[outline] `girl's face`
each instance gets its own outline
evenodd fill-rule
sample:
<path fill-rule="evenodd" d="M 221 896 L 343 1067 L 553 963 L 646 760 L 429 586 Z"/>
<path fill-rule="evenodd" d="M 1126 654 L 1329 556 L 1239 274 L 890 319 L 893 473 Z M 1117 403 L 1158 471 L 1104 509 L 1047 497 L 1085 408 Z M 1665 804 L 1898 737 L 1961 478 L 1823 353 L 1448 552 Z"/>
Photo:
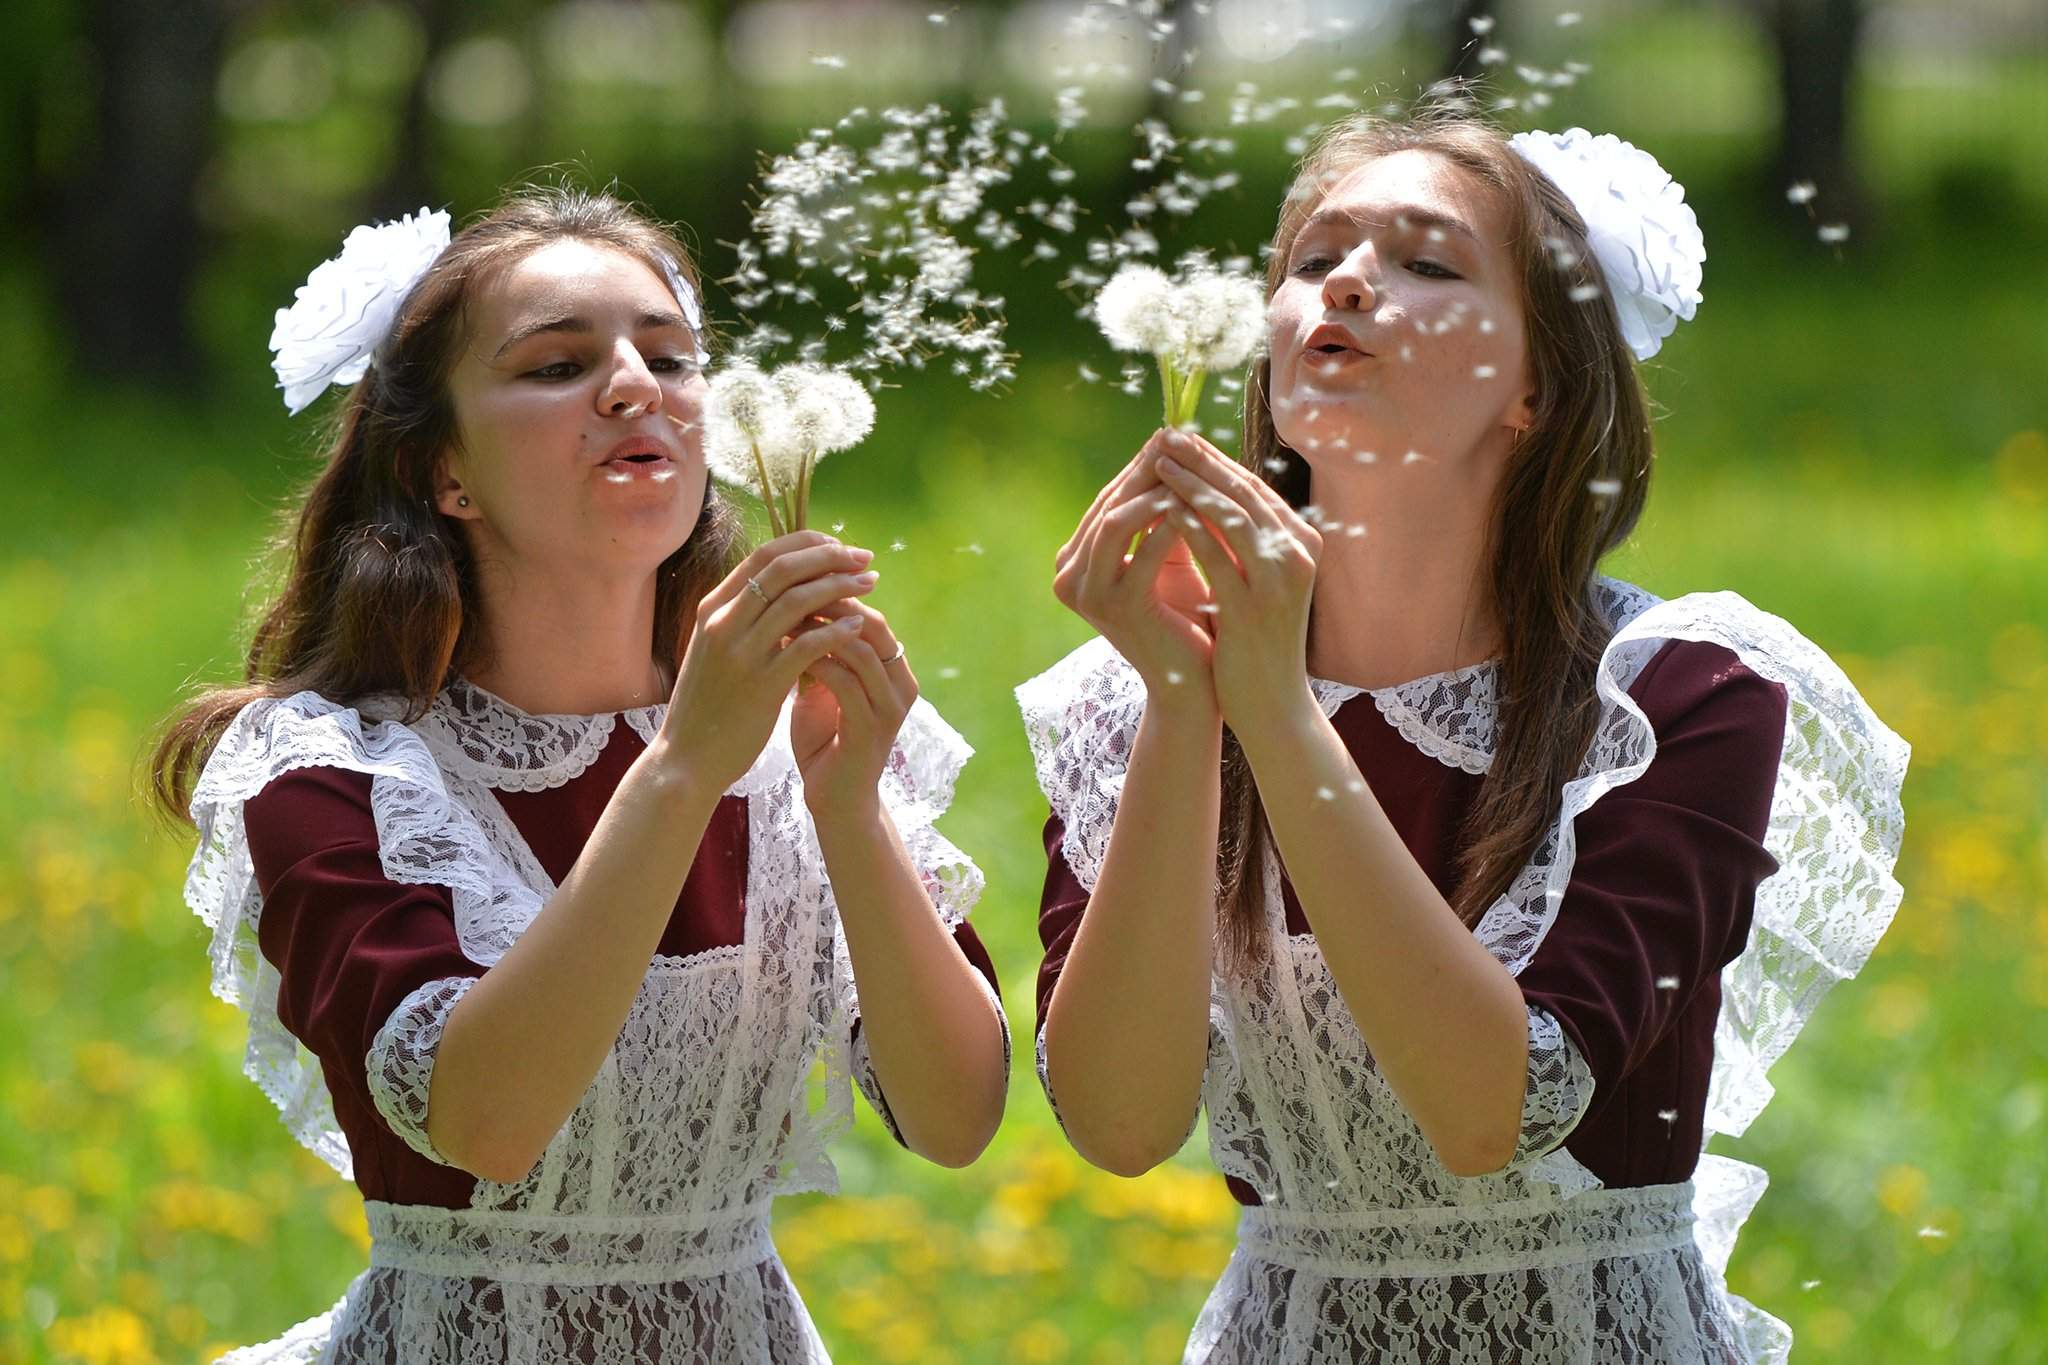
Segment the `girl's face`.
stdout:
<path fill-rule="evenodd" d="M 1330 186 L 1294 242 L 1270 309 L 1270 399 L 1276 432 L 1322 476 L 1364 465 L 1428 461 L 1457 467 L 1510 447 L 1514 430 L 1528 425 L 1530 400 L 1519 276 L 1507 247 L 1504 215 L 1489 187 L 1436 153 L 1408 150 L 1376 158 Z"/>
<path fill-rule="evenodd" d="M 567 239 L 536 249 L 503 270 L 471 303 L 470 336 L 450 380 L 459 444 L 449 454 L 435 504 L 445 515 L 469 521 L 480 551 L 557 571 L 650 572 L 686 541 L 703 506 L 707 479 L 699 427 L 707 387 L 694 357 L 698 344 L 666 280 L 638 258 L 608 247 Z"/>

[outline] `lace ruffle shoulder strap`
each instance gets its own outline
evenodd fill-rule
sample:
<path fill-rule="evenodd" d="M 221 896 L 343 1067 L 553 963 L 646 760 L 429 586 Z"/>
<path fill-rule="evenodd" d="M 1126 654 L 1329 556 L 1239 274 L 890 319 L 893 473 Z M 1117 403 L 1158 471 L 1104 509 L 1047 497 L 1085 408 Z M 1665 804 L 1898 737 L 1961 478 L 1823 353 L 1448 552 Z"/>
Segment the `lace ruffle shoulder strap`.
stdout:
<path fill-rule="evenodd" d="M 1706 1118 L 1707 1131 L 1740 1135 L 1774 1093 L 1765 1073 L 1796 1039 L 1830 988 L 1860 972 L 1896 913 L 1903 891 L 1893 872 L 1904 834 L 1901 792 L 1909 755 L 1908 744 L 1878 718 L 1832 658 L 1785 621 L 1728 592 L 1691 594 L 1661 603 L 1622 626 L 1607 650 L 1610 659 L 1670 639 L 1702 640 L 1727 647 L 1750 669 L 1787 689 L 1786 729 L 1765 843 L 1779 869 L 1758 888 L 1751 934 L 1745 950 L 1722 974 L 1723 997 Z M 1648 727 L 1604 664 L 1599 684 L 1606 704 Z"/>
<path fill-rule="evenodd" d="M 1064 828 L 1062 851 L 1080 885 L 1092 892 L 1098 879 L 1146 697 L 1143 680 L 1106 640 L 1098 636 L 1084 643 L 1046 671 L 1018 686 L 1015 691 L 1032 751 L 1037 781 Z"/>
<path fill-rule="evenodd" d="M 301 768 L 324 766 L 365 773 L 401 796 L 410 829 L 388 832 L 381 800 L 378 826 L 388 854 L 400 844 L 465 842 L 446 839 L 454 813 L 433 758 L 416 734 L 397 722 L 370 722 L 355 708 L 339 706 L 309 691 L 285 698 L 260 700 L 244 708 L 225 730 L 196 783 L 190 811 L 199 835 L 185 885 L 185 901 L 210 929 L 211 989 L 218 998 L 245 1011 L 250 1024 L 244 1071 L 279 1109 L 281 1120 L 294 1137 L 347 1178 L 353 1173 L 350 1152 L 335 1119 L 318 1061 L 283 1026 L 277 1018 L 278 973 L 260 953 L 257 934 L 261 903 L 249 851 L 244 814 L 245 803 L 280 775 Z M 488 880 L 473 847 L 461 853 L 445 848 L 435 858 L 450 878 L 465 882 Z"/>

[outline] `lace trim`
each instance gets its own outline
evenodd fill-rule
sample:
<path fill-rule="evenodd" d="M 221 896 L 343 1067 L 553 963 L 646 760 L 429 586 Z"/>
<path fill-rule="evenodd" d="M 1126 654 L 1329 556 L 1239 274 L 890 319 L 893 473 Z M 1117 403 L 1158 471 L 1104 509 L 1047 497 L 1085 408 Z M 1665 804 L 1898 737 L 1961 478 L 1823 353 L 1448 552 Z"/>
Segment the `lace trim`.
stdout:
<path fill-rule="evenodd" d="M 374 1038 L 365 1061 L 367 1086 L 374 1105 L 393 1133 L 417 1153 L 442 1166 L 458 1166 L 434 1147 L 427 1126 L 432 1074 L 438 1048 L 448 1016 L 475 983 L 476 977 L 457 977 L 427 982 L 410 993 L 392 1012 Z"/>
<path fill-rule="evenodd" d="M 1577 1126 L 1593 1102 L 1595 1082 L 1590 1069 L 1557 1020 L 1541 1007 L 1528 1006 L 1528 1072 L 1520 1133 L 1511 1164 L 1529 1163 L 1557 1149 Z"/>
<path fill-rule="evenodd" d="M 603 750 L 622 714 L 641 739 L 650 742 L 666 709 L 664 705 L 598 715 L 529 714 L 473 683 L 457 678 L 442 691 L 416 727 L 448 770 L 499 791 L 534 792 L 558 788 L 583 774 Z"/>
<path fill-rule="evenodd" d="M 759 1263 L 775 1256 L 769 1230 L 770 1200 L 763 1199 L 700 1219 L 683 1216 L 557 1216 L 364 1202 L 372 1240 L 370 1263 L 374 1268 L 410 1271 L 438 1277 L 487 1279 L 501 1283 L 548 1285 L 648 1284 L 716 1276 Z"/>

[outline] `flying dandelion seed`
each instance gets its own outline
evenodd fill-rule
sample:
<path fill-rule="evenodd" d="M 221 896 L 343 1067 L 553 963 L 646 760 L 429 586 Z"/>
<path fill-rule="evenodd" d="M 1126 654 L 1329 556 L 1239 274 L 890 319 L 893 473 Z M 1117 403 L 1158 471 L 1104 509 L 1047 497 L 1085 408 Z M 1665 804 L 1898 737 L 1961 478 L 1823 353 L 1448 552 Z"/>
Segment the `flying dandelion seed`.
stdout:
<path fill-rule="evenodd" d="M 1664 976 L 1658 978 L 1655 983 L 1657 989 L 1667 991 L 1676 991 L 1680 984 L 1679 978 L 1675 976 Z"/>
<path fill-rule="evenodd" d="M 1823 1282 L 1818 1279 L 1801 1281 L 1801 1288 L 1803 1291 L 1810 1292 L 1820 1286 Z"/>
<path fill-rule="evenodd" d="M 1335 801 L 1337 793 L 1333 789 L 1327 786 L 1319 786 L 1315 793 L 1317 799 L 1323 801 Z"/>
<path fill-rule="evenodd" d="M 1474 16 L 1469 21 L 1469 27 L 1475 35 L 1484 35 L 1491 32 L 1495 26 L 1495 19 L 1490 16 Z"/>
<path fill-rule="evenodd" d="M 1586 485 L 1589 493 L 1601 497 L 1610 497 L 1618 495 L 1622 490 L 1621 481 L 1614 479 L 1593 479 Z M 1660 979 L 1659 986 L 1663 984 Z"/>
<path fill-rule="evenodd" d="M 1572 287 L 1569 291 L 1569 297 L 1572 301 L 1582 303 L 1594 301 L 1602 297 L 1604 290 L 1599 284 L 1580 284 Z"/>
<path fill-rule="evenodd" d="M 1785 192 L 1787 201 L 1795 205 L 1805 205 L 1811 203 L 1817 195 L 1816 185 L 1809 181 L 1799 181 L 1789 186 Z"/>
<path fill-rule="evenodd" d="M 939 679 L 947 681 L 957 679 L 961 674 L 961 670 L 954 666 L 946 666 L 940 668 L 937 673 Z"/>
<path fill-rule="evenodd" d="M 1165 680 L 1169 685 L 1176 686 L 1180 685 L 1184 680 L 1183 675 L 1176 670 L 1168 670 L 1165 675 Z"/>
<path fill-rule="evenodd" d="M 1673 1109 L 1657 1110 L 1657 1117 L 1669 1126 L 1674 1125 L 1679 1116 L 1677 1110 Z"/>
<path fill-rule="evenodd" d="M 1950 1235 L 1946 1230 L 1932 1225 L 1920 1227 L 1917 1234 L 1921 1239 L 1936 1240 L 1945 1239 Z"/>
<path fill-rule="evenodd" d="M 1581 22 L 1582 17 L 1581 13 L 1568 11 L 1558 15 L 1555 22 L 1560 27 L 1568 27 L 1576 25 Z"/>
<path fill-rule="evenodd" d="M 1412 449 L 1405 452 L 1402 458 L 1403 465 L 1411 465 L 1426 461 L 1430 458 L 1418 451 Z"/>
<path fill-rule="evenodd" d="M 888 548 L 893 552 L 900 552 L 907 549 L 907 544 L 903 541 L 899 539 L 893 541 Z"/>
<path fill-rule="evenodd" d="M 1833 223 L 1820 225 L 1817 230 L 1817 236 L 1820 241 L 1827 244 L 1839 244 L 1849 239 L 1850 229 L 1846 223 Z"/>
<path fill-rule="evenodd" d="M 1476 379 L 1483 380 L 1493 378 L 1498 372 L 1495 366 L 1489 365 L 1479 365 L 1474 368 L 1473 374 Z"/>
<path fill-rule="evenodd" d="M 966 545 L 955 548 L 955 553 L 971 554 L 977 556 L 985 555 L 985 548 L 978 543 L 971 543 Z"/>

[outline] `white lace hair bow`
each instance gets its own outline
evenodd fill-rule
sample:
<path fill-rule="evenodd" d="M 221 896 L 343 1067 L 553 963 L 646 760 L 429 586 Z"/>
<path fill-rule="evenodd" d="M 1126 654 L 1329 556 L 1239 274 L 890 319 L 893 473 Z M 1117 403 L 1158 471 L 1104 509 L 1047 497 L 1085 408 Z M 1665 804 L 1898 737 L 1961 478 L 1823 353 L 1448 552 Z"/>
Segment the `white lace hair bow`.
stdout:
<path fill-rule="evenodd" d="M 293 306 L 277 311 L 269 345 L 287 409 L 294 416 L 312 403 L 330 385 L 350 386 L 365 376 L 376 348 L 388 334 L 408 293 L 451 243 L 449 213 L 425 209 L 385 224 L 356 226 L 346 237 L 341 254 L 317 266 L 296 293 Z M 664 257 L 660 265 L 695 339 L 698 365 L 709 363 L 702 346 L 702 319 L 697 297 L 674 263 Z"/>
<path fill-rule="evenodd" d="M 1596 136 L 1577 126 L 1562 133 L 1533 131 L 1513 135 L 1509 145 L 1557 186 L 1580 213 L 1619 317 L 1625 340 L 1639 361 L 1653 357 L 1680 321 L 1693 319 L 1699 302 L 1705 246 L 1694 211 L 1684 201 L 1684 190 L 1651 155 L 1609 133 Z"/>

